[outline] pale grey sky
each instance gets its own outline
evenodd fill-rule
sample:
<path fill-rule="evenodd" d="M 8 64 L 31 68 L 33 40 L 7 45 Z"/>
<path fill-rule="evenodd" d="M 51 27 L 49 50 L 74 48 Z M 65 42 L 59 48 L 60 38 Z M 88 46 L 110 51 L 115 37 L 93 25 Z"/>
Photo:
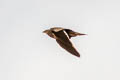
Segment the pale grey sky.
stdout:
<path fill-rule="evenodd" d="M 119 37 L 120 31 L 120 0 L 0 0 L 0 80 L 120 80 L 119 73 L 120 75 L 120 35 Z M 77 37 L 71 39 L 71 40 L 78 51 L 80 52 L 81 56 L 82 57 L 78 58 L 70 54 L 59 46 L 56 41 L 45 34 L 41 33 L 44 30 L 55 26 L 60 27 L 69 28 L 75 31 L 85 33 L 89 35 L 85 36 Z"/>

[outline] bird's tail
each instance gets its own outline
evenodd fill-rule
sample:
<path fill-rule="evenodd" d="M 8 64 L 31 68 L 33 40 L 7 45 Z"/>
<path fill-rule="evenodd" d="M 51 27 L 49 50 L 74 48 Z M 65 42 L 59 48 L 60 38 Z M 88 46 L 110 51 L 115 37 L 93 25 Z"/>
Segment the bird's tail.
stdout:
<path fill-rule="evenodd" d="M 75 34 L 80 36 L 84 35 L 88 35 L 86 34 L 76 32 Z"/>

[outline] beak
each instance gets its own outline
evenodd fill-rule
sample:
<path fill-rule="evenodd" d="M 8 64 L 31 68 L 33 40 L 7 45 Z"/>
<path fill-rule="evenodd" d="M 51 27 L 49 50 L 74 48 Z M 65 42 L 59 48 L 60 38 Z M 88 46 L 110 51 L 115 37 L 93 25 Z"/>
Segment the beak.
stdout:
<path fill-rule="evenodd" d="M 45 31 L 42 32 L 45 33 Z"/>

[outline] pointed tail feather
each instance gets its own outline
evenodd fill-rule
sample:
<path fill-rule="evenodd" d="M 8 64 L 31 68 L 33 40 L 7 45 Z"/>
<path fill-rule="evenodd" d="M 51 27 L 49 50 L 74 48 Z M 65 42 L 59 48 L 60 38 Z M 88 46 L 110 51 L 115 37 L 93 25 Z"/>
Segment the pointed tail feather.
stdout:
<path fill-rule="evenodd" d="M 85 35 L 86 35 L 88 34 L 78 33 L 76 32 L 75 34 L 80 36 Z"/>

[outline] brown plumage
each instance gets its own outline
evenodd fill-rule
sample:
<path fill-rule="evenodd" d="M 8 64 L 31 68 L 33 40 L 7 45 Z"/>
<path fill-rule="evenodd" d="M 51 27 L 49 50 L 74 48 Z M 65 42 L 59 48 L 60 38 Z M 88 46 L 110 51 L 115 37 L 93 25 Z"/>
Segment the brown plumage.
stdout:
<path fill-rule="evenodd" d="M 75 32 L 69 29 L 65 29 L 60 27 L 53 27 L 55 28 L 51 28 L 47 30 L 43 31 L 43 32 L 47 34 L 51 37 L 55 39 L 56 39 L 57 42 L 60 46 L 73 55 L 78 56 L 76 57 L 80 57 L 80 56 L 79 52 L 75 49 L 73 45 L 69 39 L 72 37 L 74 37 L 78 35 L 80 36 L 81 35 L 86 35 L 81 33 Z"/>

